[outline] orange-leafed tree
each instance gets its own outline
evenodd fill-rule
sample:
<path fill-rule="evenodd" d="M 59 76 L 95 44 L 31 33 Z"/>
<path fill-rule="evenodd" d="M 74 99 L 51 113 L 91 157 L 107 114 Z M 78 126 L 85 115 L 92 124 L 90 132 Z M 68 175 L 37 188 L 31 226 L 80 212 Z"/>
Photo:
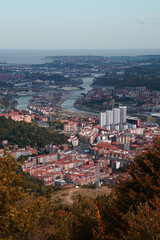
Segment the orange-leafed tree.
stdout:
<path fill-rule="evenodd" d="M 139 154 L 135 158 L 129 165 L 127 170 L 130 175 L 129 179 L 121 180 L 116 187 L 116 194 L 106 199 L 104 197 L 100 197 L 97 201 L 102 218 L 105 224 L 106 239 L 143 239 L 144 235 L 147 237 L 144 239 L 153 239 L 146 236 L 159 236 L 155 229 L 159 227 L 159 222 L 155 222 L 155 225 L 152 226 L 153 222 L 152 223 L 151 219 L 159 219 L 160 213 L 160 209 L 156 207 L 157 205 L 155 199 L 160 199 L 160 139 L 156 139 L 153 144 L 148 146 Z M 141 216 L 144 214 L 144 221 L 142 226 Z M 152 230 L 152 234 L 148 235 L 150 230 Z M 149 224 L 148 233 L 147 231 L 147 227 Z M 156 225 L 158 227 L 151 228 Z M 143 238 L 138 238 L 139 235 Z M 132 236 L 132 231 L 134 233 Z M 145 232 L 145 235 L 142 233 Z"/>
<path fill-rule="evenodd" d="M 21 200 L 23 196 L 21 187 L 23 179 L 22 175 L 16 173 L 17 169 L 17 164 L 14 158 L 13 158 L 7 153 L 5 153 L 4 157 L 0 157 L 0 238 L 9 238 L 11 234 L 11 232 L 15 230 L 16 228 L 20 228 L 20 223 L 17 224 L 18 220 L 18 217 L 19 213 L 17 207 L 17 202 Z"/>
<path fill-rule="evenodd" d="M 119 209 L 123 212 L 127 212 L 130 207 L 132 207 L 136 211 L 137 207 L 140 203 L 144 203 L 154 198 L 155 197 L 160 197 L 160 139 L 156 139 L 153 144 L 152 146 L 149 146 L 138 155 L 135 158 L 131 163 L 128 168 L 128 173 L 130 174 L 131 178 L 129 178 L 125 181 L 121 181 L 118 187 L 117 188 L 117 197 L 118 205 Z M 151 200 L 150 203 L 151 205 Z"/>
<path fill-rule="evenodd" d="M 94 226 L 92 230 L 93 232 L 93 240 L 101 240 L 106 239 L 105 233 L 105 229 L 104 224 L 101 218 L 100 212 L 97 205 L 95 205 L 95 211 L 96 209 L 95 216 L 95 217 L 97 221 L 96 225 Z"/>
<path fill-rule="evenodd" d="M 160 198 L 159 200 L 156 196 L 152 201 L 152 208 L 148 202 L 141 204 L 137 207 L 137 212 L 132 211 L 128 211 L 127 215 L 122 216 L 127 220 L 129 226 L 127 231 L 125 235 L 123 235 L 123 239 L 126 240 L 137 240 L 137 239 L 141 240 L 146 239 L 146 240 L 155 239 L 160 239 Z"/>
<path fill-rule="evenodd" d="M 72 228 L 72 239 L 75 240 L 81 240 L 86 239 L 84 240 L 97 239 L 105 239 L 104 226 L 103 222 L 102 222 L 100 213 L 96 202 L 89 198 L 85 197 L 79 200 L 79 202 L 75 202 L 71 208 L 73 221 Z"/>

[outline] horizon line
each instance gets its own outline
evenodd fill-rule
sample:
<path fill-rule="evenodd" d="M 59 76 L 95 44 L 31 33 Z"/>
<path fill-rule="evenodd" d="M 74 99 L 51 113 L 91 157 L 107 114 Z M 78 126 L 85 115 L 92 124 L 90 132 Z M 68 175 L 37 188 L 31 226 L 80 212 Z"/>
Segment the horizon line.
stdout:
<path fill-rule="evenodd" d="M 62 51 L 66 50 L 64 51 L 73 50 L 71 51 L 76 50 L 80 50 L 78 51 L 85 50 L 160 50 L 160 48 L 76 48 L 78 49 L 74 48 L 73 49 L 69 48 L 65 48 L 67 49 L 63 48 L 54 49 L 50 48 L 0 48 L 0 50 L 55 50 L 53 51 L 57 50 L 56 51 L 62 50 Z"/>

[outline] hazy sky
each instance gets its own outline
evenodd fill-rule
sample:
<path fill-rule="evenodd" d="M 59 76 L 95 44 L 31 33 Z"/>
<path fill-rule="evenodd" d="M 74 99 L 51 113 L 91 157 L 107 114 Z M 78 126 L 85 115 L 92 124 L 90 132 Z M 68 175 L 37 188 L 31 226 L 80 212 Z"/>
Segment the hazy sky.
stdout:
<path fill-rule="evenodd" d="M 0 0 L 0 49 L 84 49 L 101 49 L 152 48 L 160 48 L 160 0 Z"/>

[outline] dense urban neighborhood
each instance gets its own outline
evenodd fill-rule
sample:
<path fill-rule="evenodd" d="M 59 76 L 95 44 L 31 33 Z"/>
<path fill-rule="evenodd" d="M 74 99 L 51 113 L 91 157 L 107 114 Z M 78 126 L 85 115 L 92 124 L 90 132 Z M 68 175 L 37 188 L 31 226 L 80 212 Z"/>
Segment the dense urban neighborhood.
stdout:
<path fill-rule="evenodd" d="M 159 239 L 149 236 L 157 236 L 159 209 L 159 178 L 160 126 L 160 76 L 159 65 L 160 55 L 154 56 L 120 57 L 107 57 L 85 56 L 55 57 L 49 56 L 45 58 L 46 64 L 16 64 L 0 63 L 0 198 L 1 210 L 0 214 L 4 219 L 0 218 L 0 227 L 5 222 L 7 227 L 0 230 L 0 238 L 5 239 L 26 239 L 31 240 L 38 239 L 75 240 L 128 239 L 145 239 L 143 238 L 132 238 L 132 228 L 137 230 L 137 224 L 142 237 L 146 229 L 146 239 Z M 79 189 L 86 190 L 84 197 Z M 151 228 L 155 222 L 156 229 Z M 65 199 L 63 206 L 61 198 Z M 127 238 L 123 236 L 131 236 L 131 238 Z"/>
<path fill-rule="evenodd" d="M 46 63 L 37 65 L 22 65 L 2 63 L 0 66 L 0 83 L 1 87 L 0 94 L 1 118 L 5 118 L 20 122 L 22 121 L 40 128 L 44 128 L 47 133 L 62 137 L 63 134 L 67 139 L 61 138 L 61 144 L 55 144 L 57 141 L 50 140 L 46 141 L 41 138 L 41 145 L 38 141 L 30 143 L 23 141 L 23 149 L 18 145 L 18 135 L 15 141 L 3 133 L 0 134 L 1 146 L 0 153 L 2 157 L 6 148 L 11 155 L 17 159 L 24 159 L 21 164 L 23 171 L 28 173 L 32 176 L 43 181 L 46 185 L 77 186 L 92 184 L 98 181 L 104 181 L 110 183 L 115 183 L 118 176 L 127 177 L 126 167 L 134 157 L 136 153 L 159 137 L 160 131 L 159 127 L 160 117 L 160 100 L 159 81 L 155 88 L 152 80 L 150 84 L 140 86 L 132 81 L 123 87 L 114 86 L 114 81 L 122 83 L 123 80 L 134 77 L 137 73 L 140 78 L 151 78 L 151 75 L 156 68 L 154 80 L 159 79 L 160 75 L 157 69 L 159 62 L 159 56 L 117 57 L 92 57 L 94 56 L 80 57 L 45 57 Z M 63 102 L 70 98 L 74 92 L 81 90 L 80 94 L 73 105 L 77 108 L 76 112 L 62 107 Z M 93 87 L 87 92 L 83 93 L 83 78 L 91 77 L 94 76 Z M 30 96 L 27 109 L 18 109 L 18 99 L 24 96 Z M 110 79 L 109 86 L 107 83 L 106 79 Z M 79 109 L 85 110 L 79 113 Z M 9 135 L 14 134 L 13 130 Z"/>
<path fill-rule="evenodd" d="M 48 119 L 50 115 L 43 117 L 28 112 L 17 111 L 3 114 L 1 114 L 0 118 L 10 118 L 16 121 L 25 121 L 28 123 L 36 119 L 37 122 L 47 123 L 46 129 L 53 129 L 57 123 L 59 134 L 63 134 L 67 136 L 68 142 L 58 145 L 53 144 L 49 142 L 40 148 L 35 144 L 34 148 L 27 145 L 20 149 L 18 145 L 18 136 L 14 144 L 7 139 L 2 139 L 4 134 L 0 134 L 0 138 L 2 142 L 3 147 L 0 151 L 2 157 L 6 148 L 14 158 L 18 159 L 24 157 L 25 159 L 21 165 L 24 171 L 29 173 L 30 175 L 43 181 L 47 185 L 62 185 L 78 186 L 95 183 L 97 181 L 116 182 L 116 177 L 121 176 L 128 177 L 124 170 L 128 164 L 134 157 L 138 151 L 140 152 L 147 144 L 151 144 L 153 140 L 160 137 L 160 130 L 158 124 L 154 123 L 149 124 L 141 122 L 136 118 L 126 118 L 125 123 L 117 124 L 111 124 L 112 128 L 105 127 L 105 125 L 101 126 L 100 127 L 99 116 L 84 118 L 83 116 L 73 115 L 74 116 L 69 115 L 60 119 L 49 123 Z M 111 110 L 107 110 L 105 114 L 111 113 Z M 104 113 L 101 113 L 100 118 L 104 117 Z M 44 154 L 37 155 L 39 151 Z M 105 120 L 102 118 L 101 122 Z M 13 132 L 9 134 L 15 134 Z M 114 111 L 118 109 L 113 109 Z"/>

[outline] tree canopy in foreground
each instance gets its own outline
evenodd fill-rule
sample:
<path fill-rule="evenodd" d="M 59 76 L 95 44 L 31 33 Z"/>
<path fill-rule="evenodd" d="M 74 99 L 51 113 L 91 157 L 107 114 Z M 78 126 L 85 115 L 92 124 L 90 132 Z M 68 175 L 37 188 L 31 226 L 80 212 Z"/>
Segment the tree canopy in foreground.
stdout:
<path fill-rule="evenodd" d="M 124 181 L 119 182 L 115 192 L 108 196 L 103 195 L 94 200 L 87 197 L 83 197 L 79 196 L 79 200 L 74 202 L 73 205 L 67 206 L 56 203 L 44 197 L 35 197 L 22 191 L 22 184 L 23 176 L 17 174 L 17 170 L 16 161 L 8 155 L 0 158 L 0 239 L 31 240 L 39 239 L 40 240 L 93 240 L 104 239 L 108 240 L 112 239 L 117 240 L 142 240 L 159 239 L 160 235 L 160 146 L 160 140 L 155 140 L 154 144 L 146 148 L 141 154 L 137 155 L 133 162 L 129 165 L 128 170 L 131 177 Z"/>

